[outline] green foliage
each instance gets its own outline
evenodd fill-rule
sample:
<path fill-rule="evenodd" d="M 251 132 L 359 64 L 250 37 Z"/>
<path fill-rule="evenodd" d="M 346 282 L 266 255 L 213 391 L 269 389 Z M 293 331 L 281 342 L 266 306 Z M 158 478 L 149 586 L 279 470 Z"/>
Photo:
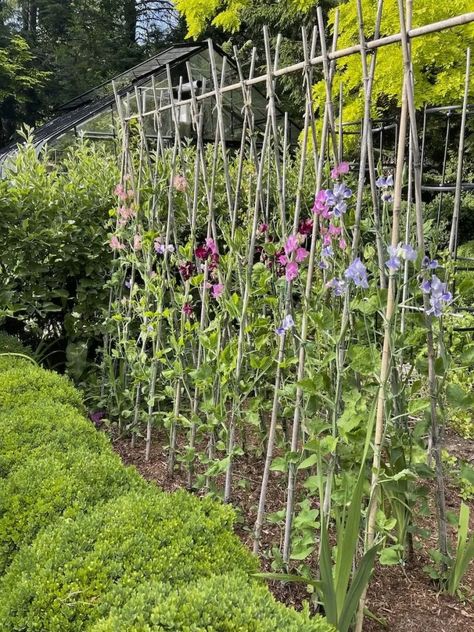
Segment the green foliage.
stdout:
<path fill-rule="evenodd" d="M 187 629 L 206 630 L 220 622 L 222 631 L 253 630 L 260 632 L 283 629 L 290 631 L 329 632 L 333 629 L 320 618 L 310 619 L 308 612 L 298 613 L 276 603 L 268 591 L 248 576 L 256 571 L 257 563 L 232 532 L 234 511 L 207 498 L 199 499 L 183 491 L 167 495 L 144 481 L 135 471 L 124 468 L 105 437 L 79 414 L 80 398 L 67 380 L 30 364 L 27 359 L 19 359 L 14 366 L 0 365 L 1 426 L 0 469 L 4 482 L 0 491 L 0 570 L 7 570 L 0 579 L 0 629 L 45 630 L 56 632 L 90 629 L 115 630 Z M 15 344 L 2 336 L 4 346 Z"/>
<path fill-rule="evenodd" d="M 108 500 L 131 488 L 145 487 L 145 483 L 135 470 L 124 468 L 119 457 L 104 451 L 98 459 L 96 453 L 78 443 L 65 452 L 53 443 L 34 450 L 10 472 L 0 489 L 0 575 L 4 572 L 16 551 L 22 546 L 30 544 L 39 531 L 53 522 L 57 516 L 63 515 L 69 519 L 73 519 L 82 512 L 91 510 L 97 502 Z"/>
<path fill-rule="evenodd" d="M 0 32 L 0 147 L 13 130 L 16 120 L 25 115 L 25 104 L 29 102 L 35 90 L 41 89 L 52 73 L 42 71 L 35 67 L 33 55 L 27 41 L 19 35 L 11 35 L 4 42 Z"/>
<path fill-rule="evenodd" d="M 50 164 L 48 154 L 37 156 L 32 145 L 27 143 L 9 166 L 0 182 L 0 197 L 2 208 L 0 219 L 0 249 L 2 253 L 0 291 L 0 320 L 36 344 L 61 337 L 72 360 L 75 346 L 82 344 L 86 351 L 92 348 L 100 331 L 102 310 L 107 303 L 107 294 L 103 280 L 112 259 L 107 243 L 106 225 L 113 202 L 113 189 L 119 177 L 114 157 L 98 146 L 81 143 L 71 147 L 61 164 Z M 77 371 L 75 377 L 82 377 Z"/>
<path fill-rule="evenodd" d="M 206 632 L 211 629 L 221 632 L 276 632 L 282 630 L 286 632 L 329 632 L 334 629 L 319 617 L 310 618 L 307 613 L 297 613 L 268 598 L 267 590 L 256 583 L 251 583 L 240 574 L 215 576 L 192 583 L 175 592 L 166 583 L 156 582 L 138 588 L 131 597 L 120 609 L 113 609 L 109 617 L 101 621 L 91 628 L 91 632 L 118 632 L 125 629 L 129 632 L 144 632 L 172 630 L 178 632 Z"/>
<path fill-rule="evenodd" d="M 51 402 L 68 404 L 82 411 L 82 398 L 80 394 L 73 386 L 67 378 L 50 371 L 45 371 L 27 362 L 22 362 L 8 370 L 3 370 L 0 374 L 0 406 L 4 411 L 46 401 Z M 3 362 L 11 362 L 7 355 Z"/>
<path fill-rule="evenodd" d="M 0 583 L 0 629 L 40 625 L 52 632 L 79 630 L 107 612 L 112 605 L 119 606 L 128 591 L 156 577 L 175 586 L 188 583 L 194 579 L 243 569 L 248 572 L 255 570 L 256 563 L 230 530 L 233 518 L 232 509 L 218 505 L 209 499 L 200 500 L 185 492 L 164 494 L 150 486 L 146 492 L 127 494 L 74 519 L 63 518 L 41 533 L 30 547 L 22 548 Z"/>
<path fill-rule="evenodd" d="M 456 594 L 458 588 L 471 560 L 474 559 L 474 533 L 468 537 L 470 509 L 465 503 L 461 503 L 459 515 L 457 538 L 457 542 L 454 560 L 450 569 L 448 577 L 448 592 L 452 595 Z"/>
<path fill-rule="evenodd" d="M 463 97 L 466 47 L 474 45 L 474 25 L 469 25 L 414 39 L 410 42 L 416 86 L 415 95 L 417 108 L 427 104 L 443 105 L 459 102 Z M 374 116 L 386 114 L 389 109 L 400 105 L 402 78 L 402 58 L 397 49 L 399 45 L 391 45 L 378 49 L 372 101 Z M 358 54 L 338 60 L 333 86 L 335 99 L 342 82 L 344 103 L 344 121 L 359 121 L 363 113 L 363 88 L 361 60 Z M 468 12 L 473 8 L 470 0 L 454 0 L 448 3 L 431 0 L 423 0 L 413 4 L 413 28 Z M 339 8 L 338 48 L 345 48 L 359 43 L 357 9 L 357 2 L 345 2 Z M 386 0 L 383 5 L 381 36 L 390 35 L 399 32 L 398 0 Z M 377 3 L 370 0 L 362 0 L 366 39 L 373 38 L 376 19 Z M 314 87 L 315 104 L 321 109 L 325 98 L 324 83 L 319 81 Z M 330 13 L 330 23 L 334 24 L 335 10 Z"/>
<path fill-rule="evenodd" d="M 256 7 L 248 0 L 227 0 L 223 2 L 219 0 L 173 0 L 177 10 L 185 17 L 188 30 L 187 37 L 198 38 L 210 24 L 225 31 L 233 33 L 241 27 L 242 20 L 247 26 L 247 11 L 250 15 L 255 9 L 260 10 L 266 3 L 257 3 Z M 318 4 L 317 0 L 289 0 L 287 4 L 292 11 L 302 15 Z M 278 7 L 273 5 L 272 10 L 278 11 Z"/>

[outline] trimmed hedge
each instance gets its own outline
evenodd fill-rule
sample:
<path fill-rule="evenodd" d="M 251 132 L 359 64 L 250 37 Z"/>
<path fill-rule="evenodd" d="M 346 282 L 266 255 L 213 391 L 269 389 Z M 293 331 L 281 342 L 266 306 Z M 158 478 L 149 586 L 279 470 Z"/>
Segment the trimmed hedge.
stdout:
<path fill-rule="evenodd" d="M 154 631 L 195 632 L 266 632 L 270 630 L 289 632 L 304 630 L 308 632 L 327 632 L 329 627 L 322 618 L 310 618 L 307 613 L 298 613 L 269 598 L 268 590 L 263 586 L 249 583 L 248 578 L 241 574 L 237 573 L 232 575 L 213 576 L 185 586 L 177 590 L 164 583 L 154 582 L 149 585 L 141 585 L 121 609 L 113 609 L 108 617 L 100 621 L 91 628 L 91 632 L 150 632 Z"/>
<path fill-rule="evenodd" d="M 289 609 L 274 601 L 267 588 L 251 577 L 258 563 L 232 532 L 233 510 L 207 498 L 199 499 L 184 491 L 168 494 L 145 482 L 132 468 L 125 468 L 112 450 L 109 441 L 82 414 L 81 397 L 67 379 L 33 365 L 25 359 L 5 355 L 0 361 L 0 475 L 3 479 L 0 491 L 0 573 L 5 571 L 0 580 L 0 631 L 97 632 L 171 630 L 186 632 L 273 632 L 329 632 L 333 629 L 323 619 Z"/>

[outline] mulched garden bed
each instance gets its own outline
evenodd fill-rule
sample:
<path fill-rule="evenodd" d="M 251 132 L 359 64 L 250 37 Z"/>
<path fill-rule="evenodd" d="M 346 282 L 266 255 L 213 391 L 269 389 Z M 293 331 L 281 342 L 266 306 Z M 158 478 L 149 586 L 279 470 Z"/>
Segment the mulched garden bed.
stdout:
<path fill-rule="evenodd" d="M 375 618 L 365 617 L 364 632 L 467 632 L 474 629 L 474 564 L 470 566 L 463 583 L 463 593 L 467 596 L 462 600 L 440 593 L 436 585 L 423 570 L 423 566 L 429 562 L 428 550 L 437 546 L 433 537 L 418 542 L 413 560 L 404 566 L 377 567 L 372 578 L 368 594 L 368 608 Z M 235 463 L 233 504 L 238 512 L 236 531 L 243 541 L 251 547 L 251 529 L 254 523 L 259 494 L 259 476 L 262 461 L 241 456 Z M 126 465 L 135 465 L 145 479 L 156 482 L 163 490 L 170 491 L 186 487 L 186 472 L 177 470 L 172 478 L 168 478 L 166 456 L 160 447 L 163 443 L 158 436 L 154 438 L 149 462 L 145 462 L 143 444 L 139 443 L 132 449 L 128 439 L 115 438 L 112 443 Z M 269 582 L 270 589 L 280 601 L 298 608 L 308 596 L 304 585 Z M 285 475 L 279 472 L 271 472 L 267 502 L 268 513 L 284 508 L 286 485 Z M 445 447 L 455 456 L 471 462 L 474 458 L 474 441 L 465 440 L 451 432 L 446 436 Z M 262 539 L 262 566 L 264 570 L 271 570 L 268 552 L 272 543 L 279 542 L 281 535 L 279 526 L 266 524 Z M 433 510 L 429 517 L 417 517 L 417 525 L 435 532 L 436 522 L 433 499 L 435 490 L 430 486 L 429 502 Z M 460 500 L 456 486 L 447 481 L 447 509 L 458 512 Z M 471 499 L 471 529 L 474 529 L 474 503 Z"/>

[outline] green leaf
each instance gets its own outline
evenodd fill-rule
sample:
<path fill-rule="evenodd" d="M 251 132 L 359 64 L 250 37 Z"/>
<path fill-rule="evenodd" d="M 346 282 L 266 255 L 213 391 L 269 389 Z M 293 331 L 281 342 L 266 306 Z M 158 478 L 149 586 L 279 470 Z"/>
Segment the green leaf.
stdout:
<path fill-rule="evenodd" d="M 318 455 L 314 454 L 313 454 L 308 457 L 302 461 L 298 467 L 299 470 L 308 468 L 312 466 L 316 463 L 318 459 Z"/>

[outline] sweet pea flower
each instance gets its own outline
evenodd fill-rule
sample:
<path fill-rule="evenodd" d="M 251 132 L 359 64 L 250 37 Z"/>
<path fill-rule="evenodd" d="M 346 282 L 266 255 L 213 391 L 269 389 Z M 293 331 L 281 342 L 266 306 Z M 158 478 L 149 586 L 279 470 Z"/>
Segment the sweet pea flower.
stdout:
<path fill-rule="evenodd" d="M 127 193 L 124 188 L 122 184 L 117 184 L 114 190 L 114 193 L 120 200 L 125 201 L 127 197 Z"/>
<path fill-rule="evenodd" d="M 286 265 L 285 276 L 286 280 L 289 282 L 295 279 L 298 275 L 299 270 L 298 265 L 296 262 L 290 262 Z"/>
<path fill-rule="evenodd" d="M 338 243 L 338 245 L 341 250 L 345 250 L 347 248 L 347 244 L 345 239 L 343 238 L 341 238 Z"/>
<path fill-rule="evenodd" d="M 424 256 L 422 262 L 422 267 L 426 269 L 436 269 L 439 265 L 437 260 L 435 259 L 431 260 L 428 256 Z"/>
<path fill-rule="evenodd" d="M 388 247 L 388 252 L 390 257 L 388 261 L 386 261 L 386 266 L 391 270 L 399 270 L 401 263 L 401 259 L 409 261 L 415 261 L 417 257 L 416 251 L 411 245 L 399 243 L 397 247 L 391 246 Z"/>
<path fill-rule="evenodd" d="M 331 257 L 335 254 L 331 245 L 326 245 L 328 246 L 324 246 L 322 250 L 322 256 L 325 258 Z"/>
<path fill-rule="evenodd" d="M 288 256 L 294 252 L 298 247 L 299 243 L 298 239 L 296 235 L 290 235 L 287 240 L 284 247 L 285 254 Z"/>
<path fill-rule="evenodd" d="M 284 318 L 280 327 L 279 327 L 275 330 L 278 335 L 282 335 L 285 332 L 294 327 L 295 324 L 293 319 L 291 315 L 289 314 L 284 317 Z"/>
<path fill-rule="evenodd" d="M 316 196 L 312 210 L 315 215 L 320 215 L 326 218 L 330 215 L 329 207 L 327 202 L 328 198 L 328 192 L 325 190 L 320 190 Z"/>
<path fill-rule="evenodd" d="M 340 164 L 335 166 L 331 171 L 331 178 L 335 180 L 341 175 L 347 174 L 349 171 L 349 163 L 347 162 L 341 162 Z"/>
<path fill-rule="evenodd" d="M 213 285 L 212 286 L 212 296 L 217 299 L 221 296 L 224 291 L 225 287 L 223 284 L 218 283 Z"/>
<path fill-rule="evenodd" d="M 302 262 L 309 256 L 309 252 L 304 248 L 300 247 L 296 249 L 295 260 L 298 264 Z"/>
<path fill-rule="evenodd" d="M 420 287 L 425 294 L 430 294 L 430 309 L 425 311 L 428 315 L 432 315 L 439 318 L 442 315 L 443 307 L 451 303 L 453 298 L 451 293 L 447 289 L 447 284 L 442 282 L 436 275 L 432 275 L 431 281 L 427 280 L 422 283 Z"/>
<path fill-rule="evenodd" d="M 178 269 L 181 275 L 184 280 L 188 280 L 193 274 L 195 270 L 195 265 L 191 262 L 185 262 L 178 265 Z"/>
<path fill-rule="evenodd" d="M 327 283 L 326 282 L 326 287 L 332 289 L 333 291 L 333 295 L 336 296 L 342 296 L 344 293 L 346 287 L 346 283 L 343 279 L 333 278 L 332 280 Z"/>
<path fill-rule="evenodd" d="M 214 255 L 218 254 L 218 251 L 217 246 L 215 242 L 212 238 L 206 238 L 205 243 L 210 255 Z"/>
<path fill-rule="evenodd" d="M 138 251 L 142 249 L 142 239 L 140 235 L 139 234 L 135 234 L 133 240 L 133 250 Z"/>
<path fill-rule="evenodd" d="M 333 215 L 339 218 L 346 212 L 347 208 L 347 204 L 345 200 L 351 197 L 352 193 L 351 189 L 346 186 L 343 182 L 335 184 L 333 190 L 327 190 L 327 205 L 333 208 Z"/>
<path fill-rule="evenodd" d="M 356 286 L 364 288 L 368 288 L 367 272 L 365 267 L 358 256 L 349 266 L 345 271 L 344 275 L 346 279 L 353 281 Z"/>
<path fill-rule="evenodd" d="M 192 306 L 190 303 L 185 303 L 182 308 L 182 312 L 187 316 L 190 317 L 194 314 Z"/>
<path fill-rule="evenodd" d="M 113 235 L 109 241 L 109 245 L 112 250 L 121 250 L 125 249 L 125 245 L 121 243 L 117 236 Z"/>
<path fill-rule="evenodd" d="M 306 235 L 311 234 L 313 227 L 313 220 L 309 218 L 306 218 L 300 222 L 298 229 L 298 233 L 302 235 Z"/>
<path fill-rule="evenodd" d="M 186 190 L 187 186 L 187 182 L 186 178 L 182 175 L 175 175 L 173 179 L 173 187 L 179 192 L 183 192 Z"/>

